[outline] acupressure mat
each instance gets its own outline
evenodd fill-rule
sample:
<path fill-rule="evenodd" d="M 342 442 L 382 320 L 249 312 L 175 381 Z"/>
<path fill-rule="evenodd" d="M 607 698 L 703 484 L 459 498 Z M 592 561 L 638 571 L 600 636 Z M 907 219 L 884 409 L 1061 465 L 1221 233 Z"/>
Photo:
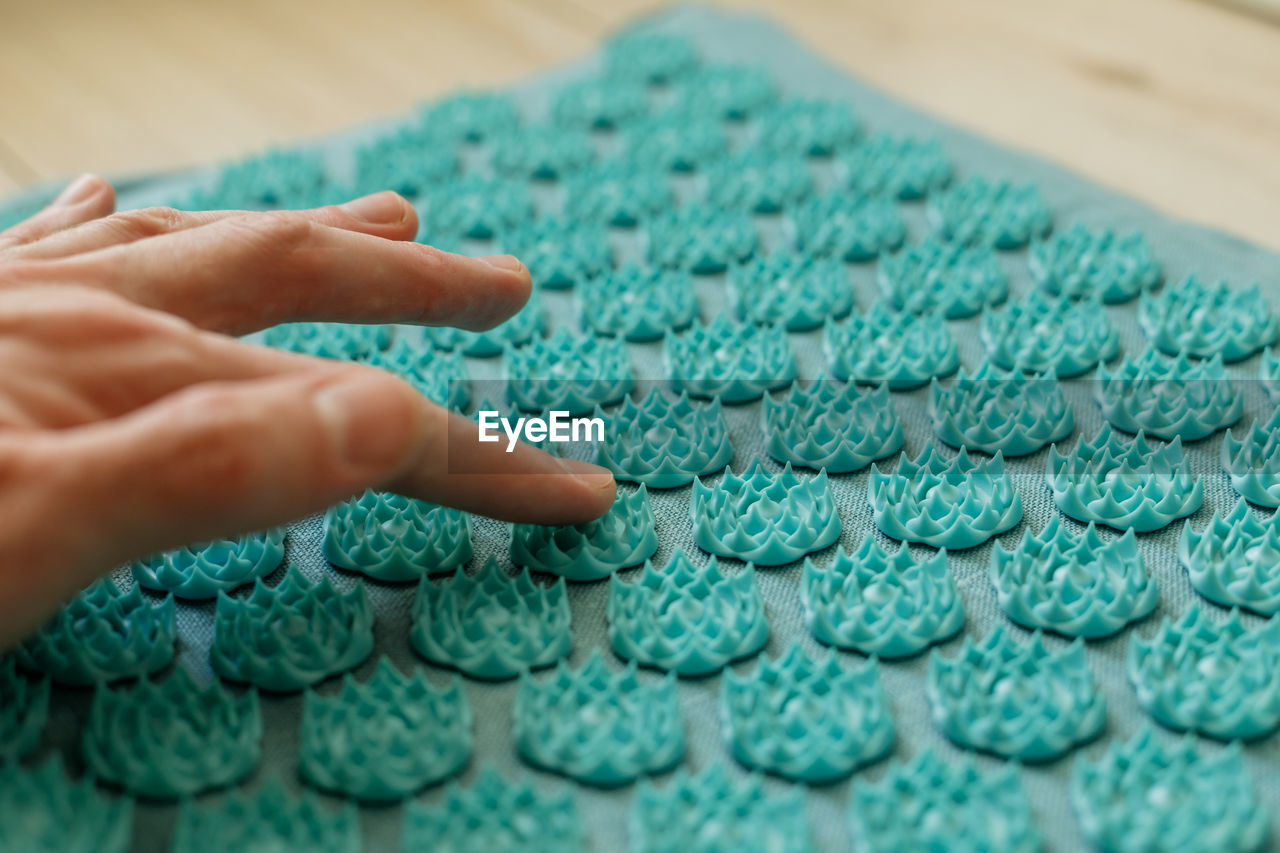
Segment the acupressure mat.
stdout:
<path fill-rule="evenodd" d="M 940 138 L 957 167 L 957 178 L 979 175 L 1037 184 L 1052 208 L 1056 230 L 1078 223 L 1144 233 L 1169 283 L 1195 271 L 1211 281 L 1225 277 L 1236 289 L 1260 281 L 1273 305 L 1280 280 L 1280 257 L 1223 234 L 1175 221 L 1056 167 L 956 130 L 906 107 L 838 71 L 765 19 L 695 7 L 679 7 L 635 26 L 689 37 L 707 62 L 735 62 L 766 68 L 786 96 L 848 99 L 871 130 Z M 1180 616 L 1197 601 L 1213 621 L 1223 622 L 1227 612 L 1196 594 L 1176 557 L 1181 521 L 1137 539 L 1147 570 L 1159 584 L 1155 613 L 1108 638 L 1089 642 L 1085 656 L 1107 704 L 1103 736 L 1050 763 L 1025 766 L 1018 771 L 1047 850 L 1071 851 L 1087 846 L 1066 791 L 1077 759 L 1098 760 L 1109 745 L 1127 741 L 1151 722 L 1125 675 L 1125 656 L 1132 636 L 1151 638 L 1163 618 Z M 476 754 L 458 780 L 470 787 L 490 762 L 508 779 L 534 778 L 539 788 L 571 789 L 588 835 L 588 850 L 624 850 L 635 784 L 608 791 L 582 786 L 529 767 L 517 757 L 510 721 L 517 682 L 488 683 L 465 679 L 463 687 L 474 711 Z M 959 654 L 964 637 L 981 641 L 998 625 L 1023 645 L 1031 636 L 1000 612 L 988 570 L 993 547 L 1012 548 L 1027 528 L 1037 533 L 1059 515 L 1045 482 L 1046 450 L 1006 462 L 1025 509 L 1022 523 L 984 545 L 948 555 L 966 615 L 963 631 L 939 647 L 947 659 Z M 897 734 L 889 759 L 904 762 L 929 747 L 949 763 L 972 754 L 953 745 L 931 719 L 924 684 L 929 654 L 879 664 Z M 777 659 L 796 641 L 811 654 L 823 650 L 802 623 L 799 562 L 756 571 L 771 632 L 763 653 L 731 666 L 738 674 L 752 674 L 760 661 Z M 688 747 L 681 766 L 694 771 L 720 761 L 736 779 L 746 772 L 732 760 L 718 717 L 724 675 L 678 681 L 678 693 Z M 384 654 L 403 672 L 425 664 L 409 647 L 413 586 L 366 582 L 376 617 L 374 654 L 356 672 L 364 682 Z M 303 697 L 263 695 L 264 736 L 262 766 L 235 791 L 256 790 L 269 774 L 279 774 L 288 790 L 298 790 L 297 755 Z M 805 814 L 815 850 L 850 849 L 847 815 L 852 783 L 882 778 L 889 764 L 882 759 L 858 770 L 850 780 L 805 790 Z M 607 639 L 605 610 L 610 583 L 569 584 L 573 621 L 572 666 L 581 667 L 596 648 L 618 669 Z M 654 564 L 664 564 L 678 549 L 701 566 L 709 557 L 692 540 L 686 488 L 649 490 L 660 538 Z M 84 769 L 77 748 L 91 693 L 56 687 L 41 748 L 30 761 L 61 750 L 77 775 Z M 831 478 L 843 529 L 839 543 L 851 551 L 869 536 L 896 551 L 898 545 L 875 530 L 867 497 L 868 469 Z M 1204 481 L 1204 504 L 1190 519 L 1199 530 L 1216 510 L 1225 516 L 1238 501 L 1219 458 L 1223 432 L 1186 447 L 1193 472 Z M 215 678 L 208 662 L 214 604 L 182 602 L 178 605 L 179 659 L 201 684 Z M 1274 806 L 1280 802 L 1280 735 L 1273 733 L 1244 747 L 1244 763 L 1261 801 L 1272 807 L 1271 843 L 1280 839 Z M 725 407 L 734 447 L 730 470 L 740 474 L 760 457 L 769 471 L 781 470 L 765 453 L 758 403 Z M 340 589 L 349 589 L 356 577 L 331 568 L 320 554 L 323 529 L 318 516 L 291 525 L 287 559 L 313 579 L 327 573 Z M 214 175 L 211 171 L 141 178 L 121 183 L 121 207 L 176 202 Z M 554 91 L 599 69 L 597 58 L 537 76 L 511 89 L 528 120 L 545 117 Z M 892 393 L 911 459 L 930 445 L 953 457 L 932 434 L 927 387 Z M 178 808 L 139 802 L 135 813 L 134 850 L 167 850 Z M 361 808 L 364 843 L 369 850 L 398 849 L 404 806 Z M 1105 423 L 1088 381 L 1064 384 L 1075 413 L 1075 430 L 1059 447 L 1096 435 Z M 471 573 L 492 555 L 511 572 L 506 525 L 476 518 Z M 1119 333 L 1122 352 L 1134 359 L 1148 347 L 1132 301 L 1104 309 Z M 627 345 L 639 384 L 636 401 L 664 376 L 660 342 Z M 356 146 L 389 129 L 389 125 L 356 130 L 318 144 L 333 169 L 343 171 Z M 949 321 L 965 371 L 972 373 L 985 359 L 976 318 Z M 824 369 L 820 330 L 790 334 L 802 379 L 813 378 Z M 859 312 L 877 300 L 876 263 L 847 264 Z M 696 278 L 703 321 L 725 308 L 725 275 Z M 999 253 L 1015 301 L 1032 291 L 1024 251 Z M 550 325 L 576 324 L 570 291 L 541 292 Z M 1255 418 L 1264 423 L 1272 410 L 1254 382 L 1243 382 L 1246 404 L 1237 432 Z M 502 359 L 466 360 L 475 389 L 495 390 Z M 908 222 L 908 246 L 930 233 L 919 201 L 899 204 Z M 776 216 L 757 219 L 765 250 L 784 240 Z M 641 257 L 630 232 L 614 230 L 621 261 Z M 1228 366 L 1233 378 L 1256 378 L 1259 355 Z M 766 793 L 781 797 L 795 787 L 775 777 L 764 778 Z M 975 754 L 978 769 L 992 773 L 1007 764 L 997 757 Z M 437 784 L 412 799 L 440 803 L 445 787 Z M 428 666 L 431 682 L 444 687 L 454 674 Z M 1043 640 L 1052 653 L 1067 649 L 1068 641 L 1050 634 Z M 1226 745 L 1207 739 L 1198 744 L 1203 754 L 1217 755 Z M 1157 727 L 1155 738 L 1172 747 L 1179 735 Z M 861 656 L 839 653 L 846 670 L 859 667 Z M 830 184 L 827 166 L 815 165 L 820 187 Z M 824 566 L 835 557 L 830 547 L 814 556 Z M 660 673 L 642 669 L 642 683 L 657 683 Z M 340 682 L 331 678 L 320 691 L 333 696 Z M 689 197 L 689 181 L 677 181 L 679 196 Z M 467 242 L 462 248 L 480 253 L 488 244 Z M 882 472 L 894 469 L 896 456 L 879 462 Z M 1240 618 L 1251 628 L 1262 620 L 1248 613 Z M 653 780 L 662 788 L 673 778 L 668 772 Z M 274 585 L 285 575 L 282 567 L 268 580 Z M 918 560 L 933 551 L 912 546 Z M 224 791 L 201 799 L 221 802 Z M 125 572 L 116 581 L 133 584 Z"/>

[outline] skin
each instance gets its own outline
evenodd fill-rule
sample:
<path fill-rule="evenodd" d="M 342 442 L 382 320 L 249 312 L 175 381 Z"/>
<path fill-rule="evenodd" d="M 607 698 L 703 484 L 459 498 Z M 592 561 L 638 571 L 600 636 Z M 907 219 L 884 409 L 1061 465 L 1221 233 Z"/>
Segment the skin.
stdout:
<path fill-rule="evenodd" d="M 11 647 L 78 591 L 112 567 L 160 550 L 286 523 L 373 486 L 509 521 L 564 525 L 599 517 L 611 506 L 616 491 L 612 475 L 597 466 L 551 456 L 525 444 L 509 455 L 500 444 L 478 443 L 475 424 L 432 403 L 394 375 L 369 367 L 308 357 L 239 342 L 235 336 L 293 320 L 451 325 L 473 330 L 490 328 L 516 312 L 530 295 L 529 271 L 514 257 L 466 258 L 412 242 L 418 226 L 413 206 L 391 191 L 311 211 L 189 212 L 158 208 L 114 213 L 114 191 L 103 179 L 87 174 L 73 182 L 48 208 L 0 235 L 0 572 L 0 651 Z"/>

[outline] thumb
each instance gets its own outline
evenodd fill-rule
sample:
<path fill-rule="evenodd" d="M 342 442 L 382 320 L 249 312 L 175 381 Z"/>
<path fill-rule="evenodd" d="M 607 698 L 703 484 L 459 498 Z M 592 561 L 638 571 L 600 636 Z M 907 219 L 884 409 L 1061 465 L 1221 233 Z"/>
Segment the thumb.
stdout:
<path fill-rule="evenodd" d="M 53 457 L 43 469 L 55 471 L 55 491 L 62 499 L 64 516 L 78 520 L 69 532 L 70 564 L 86 566 L 87 574 L 154 551 L 287 522 L 323 508 L 367 486 L 387 481 L 418 454 L 418 448 L 443 430 L 448 418 L 443 410 L 422 405 L 422 398 L 408 385 L 383 371 L 355 367 L 309 371 L 251 381 L 198 384 L 123 418 L 50 434 L 45 451 Z"/>

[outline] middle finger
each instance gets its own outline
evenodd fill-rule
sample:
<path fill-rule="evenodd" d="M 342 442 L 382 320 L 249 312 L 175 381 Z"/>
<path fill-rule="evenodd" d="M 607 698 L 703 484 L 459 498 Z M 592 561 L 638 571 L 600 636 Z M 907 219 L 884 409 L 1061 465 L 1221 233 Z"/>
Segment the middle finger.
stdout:
<path fill-rule="evenodd" d="M 62 258 L 196 228 L 233 217 L 256 217 L 265 214 L 239 210 L 185 211 L 167 207 L 151 207 L 120 212 L 84 223 L 8 250 L 7 258 L 22 260 L 45 260 Z M 387 191 L 358 198 L 343 204 L 285 213 L 337 228 L 398 240 L 411 239 L 416 235 L 418 224 L 415 210 L 407 201 L 394 192 Z"/>

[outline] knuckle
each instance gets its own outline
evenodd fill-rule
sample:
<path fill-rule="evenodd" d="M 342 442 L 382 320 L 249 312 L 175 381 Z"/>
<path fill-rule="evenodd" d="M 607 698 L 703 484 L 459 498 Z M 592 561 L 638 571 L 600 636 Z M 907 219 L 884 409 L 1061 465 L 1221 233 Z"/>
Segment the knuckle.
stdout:
<path fill-rule="evenodd" d="M 119 212 L 112 215 L 104 221 L 118 232 L 124 239 L 142 239 L 172 232 L 182 228 L 186 214 L 172 207 L 157 206 Z"/>
<path fill-rule="evenodd" d="M 254 289 L 251 297 L 229 299 L 226 317 L 214 325 L 218 328 L 252 329 L 297 317 L 306 298 L 306 286 L 325 275 L 327 261 L 312 250 L 315 224 L 298 211 L 270 211 L 249 213 L 227 220 L 219 239 L 226 245 L 225 264 L 255 279 L 271 278 L 273 287 Z"/>
<path fill-rule="evenodd" d="M 301 270 L 312 253 L 305 251 L 312 238 L 314 223 L 297 211 L 270 211 L 249 213 L 227 220 L 221 237 L 231 250 L 228 255 L 236 265 L 251 267 L 260 274 L 265 267 L 276 272 L 283 284 L 300 274 L 310 274 L 311 270 Z M 277 298 L 282 294 L 261 294 L 263 299 Z"/>
<path fill-rule="evenodd" d="M 252 232 L 256 240 L 275 251 L 288 251 L 296 248 L 307 242 L 311 235 L 314 224 L 311 219 L 297 211 L 266 211 L 245 216 L 236 220 L 238 224 Z"/>

